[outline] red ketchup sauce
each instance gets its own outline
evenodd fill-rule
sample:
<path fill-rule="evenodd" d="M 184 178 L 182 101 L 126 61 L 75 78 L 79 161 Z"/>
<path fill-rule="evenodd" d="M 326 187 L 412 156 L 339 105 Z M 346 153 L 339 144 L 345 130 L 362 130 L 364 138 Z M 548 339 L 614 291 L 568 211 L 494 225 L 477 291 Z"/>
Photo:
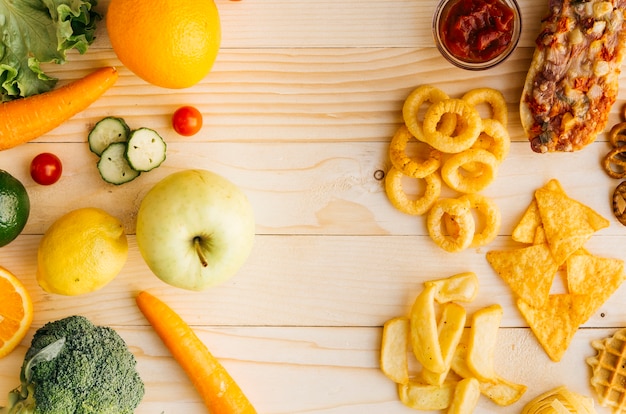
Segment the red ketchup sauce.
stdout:
<path fill-rule="evenodd" d="M 451 54 L 462 61 L 471 62 L 486 62 L 500 55 L 507 47 L 512 39 L 514 19 L 514 12 L 510 7 L 499 0 L 460 0 L 452 3 L 440 21 L 440 30 L 442 41 Z"/>

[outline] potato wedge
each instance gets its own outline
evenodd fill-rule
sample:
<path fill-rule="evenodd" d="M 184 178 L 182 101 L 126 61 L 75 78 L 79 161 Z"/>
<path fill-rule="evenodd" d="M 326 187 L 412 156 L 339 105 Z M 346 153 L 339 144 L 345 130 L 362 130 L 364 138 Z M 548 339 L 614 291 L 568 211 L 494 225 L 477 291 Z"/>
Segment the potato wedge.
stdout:
<path fill-rule="evenodd" d="M 431 284 L 436 286 L 435 300 L 440 303 L 445 303 L 454 301 L 469 302 L 474 300 L 478 292 L 479 283 L 476 274 L 473 272 L 464 272 L 445 278 L 426 282 L 425 285 Z"/>
<path fill-rule="evenodd" d="M 411 381 L 407 384 L 398 384 L 398 392 L 400 401 L 407 406 L 414 409 L 427 411 L 436 410 L 442 410 L 448 408 L 453 400 L 454 392 L 456 386 L 456 382 L 447 382 L 438 386 Z"/>
<path fill-rule="evenodd" d="M 497 382 L 497 375 L 494 368 L 494 362 L 497 336 L 503 313 L 503 308 L 499 305 L 493 305 L 478 310 L 473 314 L 469 335 L 467 351 L 467 364 L 469 368 L 479 380 L 486 382 Z"/>
<path fill-rule="evenodd" d="M 443 305 L 442 313 L 438 325 L 438 331 L 439 343 L 445 367 L 444 371 L 440 373 L 435 373 L 424 368 L 421 375 L 425 382 L 434 385 L 442 385 L 450 369 L 452 360 L 457 346 L 463 334 L 466 320 L 466 312 L 465 308 L 458 304 L 450 302 Z"/>
<path fill-rule="evenodd" d="M 484 382 L 479 380 L 481 393 L 490 399 L 495 403 L 501 406 L 508 406 L 518 401 L 528 389 L 526 385 L 513 383 L 499 376 L 498 376 L 495 383 L 491 382 Z M 471 378 L 475 376 L 469 368 L 466 361 L 467 353 L 467 345 L 461 342 L 457 347 L 454 357 L 451 364 L 451 370 L 462 378 Z"/>
<path fill-rule="evenodd" d="M 406 317 L 397 317 L 387 321 L 383 327 L 380 355 L 380 366 L 383 373 L 395 383 L 404 384 L 408 383 L 409 379 L 408 364 L 408 359 L 407 355 L 409 343 L 409 319 Z"/>
<path fill-rule="evenodd" d="M 441 373 L 445 371 L 445 365 L 439 343 L 438 332 L 434 299 L 436 291 L 435 285 L 427 285 L 421 293 L 417 296 L 410 312 L 410 339 L 413 351 L 416 358 L 422 365 L 426 369 L 435 373 Z"/>
<path fill-rule="evenodd" d="M 449 408 L 448 409 L 447 414 L 472 414 L 478 403 L 481 394 L 479 381 L 475 378 L 471 377 L 459 381 L 455 389 L 453 399 Z"/>

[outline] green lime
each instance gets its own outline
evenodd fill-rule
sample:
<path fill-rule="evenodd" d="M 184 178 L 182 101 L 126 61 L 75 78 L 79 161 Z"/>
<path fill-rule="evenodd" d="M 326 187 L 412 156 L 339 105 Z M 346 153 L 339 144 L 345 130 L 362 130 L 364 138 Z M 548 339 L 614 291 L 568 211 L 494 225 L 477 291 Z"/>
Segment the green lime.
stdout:
<path fill-rule="evenodd" d="M 17 237 L 21 232 L 26 224 L 30 210 L 30 201 L 26 190 L 21 182 L 4 170 L 0 170 L 0 247 L 7 245 Z"/>

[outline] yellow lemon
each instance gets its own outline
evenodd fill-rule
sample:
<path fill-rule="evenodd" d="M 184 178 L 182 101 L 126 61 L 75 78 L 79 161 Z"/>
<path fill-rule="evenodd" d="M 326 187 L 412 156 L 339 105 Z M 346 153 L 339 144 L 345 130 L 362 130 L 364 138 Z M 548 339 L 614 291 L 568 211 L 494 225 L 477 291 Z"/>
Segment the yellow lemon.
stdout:
<path fill-rule="evenodd" d="M 218 10 L 213 0 L 111 0 L 106 15 L 106 25 L 112 47 L 121 62 L 139 77 L 152 84 L 168 88 L 185 88 L 195 85 L 209 73 L 217 56 L 221 41 L 221 28 Z"/>
<path fill-rule="evenodd" d="M 55 221 L 43 236 L 38 249 L 37 281 L 46 292 L 67 295 L 78 295 L 94 291 L 103 287 L 117 276 L 126 262 L 128 255 L 128 244 L 123 225 L 119 220 L 101 209 L 93 208 L 82 208 L 70 212 Z"/>

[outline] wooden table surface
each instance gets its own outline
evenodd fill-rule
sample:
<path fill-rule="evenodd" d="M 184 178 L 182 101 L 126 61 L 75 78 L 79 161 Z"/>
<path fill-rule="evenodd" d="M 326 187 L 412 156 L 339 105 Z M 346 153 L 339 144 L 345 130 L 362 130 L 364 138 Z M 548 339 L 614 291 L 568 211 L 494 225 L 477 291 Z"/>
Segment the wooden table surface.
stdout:
<path fill-rule="evenodd" d="M 223 46 L 212 72 L 199 84 L 186 90 L 168 90 L 146 84 L 120 64 L 110 46 L 103 21 L 99 26 L 97 39 L 86 55 L 71 54 L 69 64 L 47 67 L 63 84 L 105 64 L 117 66 L 121 75 L 116 85 L 88 109 L 34 142 L 0 153 L 0 166 L 24 182 L 32 201 L 31 215 L 23 233 L 12 243 L 0 249 L 0 263 L 24 281 L 34 300 L 35 314 L 32 329 L 19 348 L 0 361 L 0 406 L 6 402 L 6 392 L 18 385 L 20 364 L 34 331 L 48 321 L 75 314 L 85 315 L 95 323 L 111 325 L 123 336 L 138 359 L 138 368 L 146 384 L 146 394 L 137 414 L 206 413 L 195 390 L 135 306 L 134 295 L 145 289 L 164 300 L 183 316 L 237 380 L 260 413 L 413 413 L 399 402 L 395 386 L 379 370 L 378 356 L 382 324 L 391 317 L 406 314 L 425 281 L 471 270 L 479 276 L 481 292 L 468 311 L 496 303 L 505 308 L 496 356 L 497 369 L 504 378 L 529 386 L 520 402 L 502 409 L 483 397 L 476 413 L 517 413 L 533 397 L 561 384 L 591 397 L 586 357 L 594 354 L 589 341 L 607 336 L 626 324 L 626 289 L 623 285 L 579 331 L 560 363 L 550 362 L 514 305 L 512 295 L 485 260 L 487 250 L 512 247 L 511 231 L 538 187 L 556 177 L 570 196 L 588 205 L 610 220 L 610 226 L 594 235 L 586 246 L 593 254 L 625 259 L 626 229 L 613 217 L 609 199 L 619 181 L 606 177 L 599 163 L 608 146 L 605 135 L 577 154 L 533 154 L 521 130 L 518 111 L 519 98 L 547 0 L 520 0 L 524 26 L 519 46 L 506 62 L 491 70 L 470 73 L 451 66 L 436 52 L 431 35 L 431 18 L 437 0 L 217 0 L 223 26 Z M 451 254 L 438 249 L 427 235 L 423 217 L 412 217 L 396 211 L 387 200 L 379 173 L 389 170 L 387 151 L 390 138 L 401 122 L 401 105 L 410 91 L 422 83 L 435 85 L 454 98 L 479 85 L 500 89 L 508 102 L 512 147 L 495 180 L 483 193 L 498 202 L 503 218 L 498 238 L 487 247 Z M 200 293 L 169 287 L 156 278 L 141 259 L 135 240 L 135 219 L 139 202 L 150 187 L 165 175 L 187 168 L 206 168 L 228 177 L 248 195 L 257 216 L 256 241 L 251 257 L 233 280 Z M 75 298 L 44 293 L 35 280 L 37 246 L 43 234 L 56 218 L 77 207 L 100 207 L 124 221 L 130 244 L 129 260 L 119 276 L 104 289 Z M 121 187 L 101 181 L 85 139 L 93 123 L 108 115 L 124 116 L 131 128 L 145 126 L 157 129 L 168 143 L 167 161 L 159 168 Z M 48 187 L 36 185 L 29 176 L 28 165 L 35 155 L 48 150 L 60 156 L 65 170 L 60 182 Z M 205 127 L 193 138 L 179 137 L 170 126 L 171 113 L 182 104 L 193 104 L 203 112 Z M 609 123 L 620 122 L 626 84 L 625 77 Z M 102 0 L 97 8 L 104 13 L 109 1 Z"/>

